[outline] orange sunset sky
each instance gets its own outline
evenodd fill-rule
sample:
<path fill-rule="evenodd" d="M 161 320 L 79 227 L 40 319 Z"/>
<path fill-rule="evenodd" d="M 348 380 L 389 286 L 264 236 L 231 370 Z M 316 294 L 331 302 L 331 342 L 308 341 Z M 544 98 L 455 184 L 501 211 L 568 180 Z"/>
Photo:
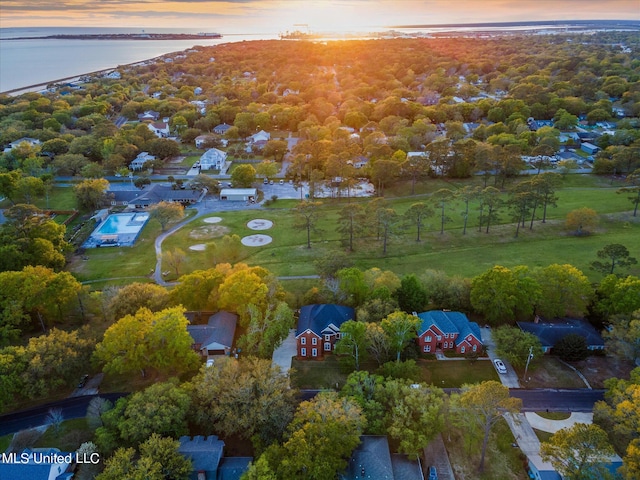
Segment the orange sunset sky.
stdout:
<path fill-rule="evenodd" d="M 294 24 L 308 24 L 312 31 L 335 31 L 354 30 L 395 25 L 556 20 L 613 19 L 640 20 L 640 0 L 354 0 L 133 0 L 1 0 L 0 5 L 0 27 L 71 26 L 87 27 L 194 28 L 225 33 L 267 33 L 293 29 Z"/>

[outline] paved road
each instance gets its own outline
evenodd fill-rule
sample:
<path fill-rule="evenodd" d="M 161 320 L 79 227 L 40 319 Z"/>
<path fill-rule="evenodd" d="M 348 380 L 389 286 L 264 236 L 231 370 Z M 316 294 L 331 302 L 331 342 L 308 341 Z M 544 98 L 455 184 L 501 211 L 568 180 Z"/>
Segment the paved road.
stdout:
<path fill-rule="evenodd" d="M 80 418 L 85 416 L 89 402 L 94 398 L 99 396 L 113 402 L 119 398 L 129 394 L 123 393 L 108 393 L 110 394 L 93 395 L 69 398 L 61 401 L 50 403 L 26 410 L 11 413 L 0 416 L 0 436 L 26 429 L 44 425 L 46 417 L 51 409 L 57 408 L 61 409 L 65 419 Z"/>
<path fill-rule="evenodd" d="M 555 411 L 588 412 L 592 411 L 595 402 L 604 399 L 604 390 L 598 389 L 534 389 L 530 390 L 516 389 L 510 389 L 511 396 L 523 399 L 523 411 L 539 411 L 546 410 Z"/>

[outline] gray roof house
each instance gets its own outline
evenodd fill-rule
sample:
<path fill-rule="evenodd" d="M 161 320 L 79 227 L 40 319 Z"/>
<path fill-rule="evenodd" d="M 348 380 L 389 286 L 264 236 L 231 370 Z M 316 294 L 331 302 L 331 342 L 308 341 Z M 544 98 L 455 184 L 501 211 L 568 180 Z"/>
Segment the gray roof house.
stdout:
<path fill-rule="evenodd" d="M 554 321 L 541 321 L 538 316 L 538 321 L 534 322 L 516 322 L 523 331 L 531 333 L 537 337 L 541 342 L 544 353 L 549 353 L 557 342 L 569 334 L 577 334 L 584 337 L 590 350 L 604 350 L 604 341 L 601 335 L 592 325 L 585 321 L 570 318 Z"/>
<path fill-rule="evenodd" d="M 237 323 L 238 315 L 229 312 L 221 311 L 209 317 L 208 321 L 206 325 L 188 325 L 187 330 L 194 342 L 192 348 L 204 356 L 215 355 L 224 355 L 229 353 L 233 345 Z"/>
<path fill-rule="evenodd" d="M 131 162 L 129 166 L 130 170 L 137 171 L 143 170 L 146 162 L 150 162 L 155 160 L 156 158 L 155 156 L 151 155 L 147 152 L 140 152 L 135 159 Z"/>
<path fill-rule="evenodd" d="M 112 205 L 128 205 L 137 208 L 145 208 L 163 201 L 172 202 L 176 202 L 184 204 L 193 204 L 199 202 L 205 193 L 199 190 L 185 189 L 176 189 L 158 184 L 153 184 L 143 189 L 121 190 L 110 190 L 106 192 L 107 197 Z"/>
<path fill-rule="evenodd" d="M 184 436 L 179 439 L 180 445 L 178 449 L 179 453 L 192 461 L 192 471 L 190 475 L 190 480 L 239 480 L 241 476 L 245 473 L 252 458 L 250 457 L 230 457 L 226 458 L 223 456 L 224 442 L 218 439 L 217 435 L 211 435 L 207 437 L 197 436 L 192 438 L 188 436 Z"/>
<path fill-rule="evenodd" d="M 33 147 L 41 144 L 41 141 L 37 139 L 28 137 L 23 137 L 11 143 L 4 149 L 5 153 L 10 151 L 14 148 L 15 148 L 24 143 L 26 143 Z"/>
<path fill-rule="evenodd" d="M 217 125 L 213 128 L 213 132 L 217 134 L 222 135 L 226 133 L 231 127 L 232 126 L 225 123 Z"/>
<path fill-rule="evenodd" d="M 387 436 L 364 435 L 360 437 L 361 443 L 353 452 L 346 471 L 339 475 L 340 480 L 359 480 L 363 479 L 378 480 L 423 480 L 424 478 L 419 462 L 410 460 L 404 455 L 390 454 Z"/>

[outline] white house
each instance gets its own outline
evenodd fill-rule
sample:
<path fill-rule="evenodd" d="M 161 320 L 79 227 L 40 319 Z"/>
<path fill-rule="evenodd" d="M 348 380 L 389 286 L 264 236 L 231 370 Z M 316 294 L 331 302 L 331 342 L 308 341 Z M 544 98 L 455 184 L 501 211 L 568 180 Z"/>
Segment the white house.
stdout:
<path fill-rule="evenodd" d="M 155 121 L 159 120 L 160 116 L 160 113 L 156 111 L 149 110 L 144 112 L 140 114 L 138 114 L 138 119 L 141 121 Z M 160 93 L 161 95 L 160 91 L 155 93 Z"/>
<path fill-rule="evenodd" d="M 157 158 L 155 156 L 151 155 L 147 152 L 140 152 L 136 158 L 130 163 L 129 168 L 134 171 L 139 171 L 144 169 L 144 164 L 149 161 L 153 161 Z"/>
<path fill-rule="evenodd" d="M 17 147 L 23 143 L 26 143 L 33 147 L 41 144 L 40 140 L 28 137 L 23 137 L 11 143 L 10 142 L 9 146 L 4 149 L 4 152 L 8 152 Z"/>
<path fill-rule="evenodd" d="M 227 153 L 221 150 L 215 148 L 211 148 L 206 151 L 200 158 L 200 166 L 201 170 L 220 170 L 224 164 L 227 157 Z"/>
<path fill-rule="evenodd" d="M 270 140 L 270 133 L 266 132 L 262 130 L 257 133 L 249 137 L 249 142 L 252 144 L 262 141 L 266 141 Z"/>
<path fill-rule="evenodd" d="M 159 138 L 165 138 L 169 136 L 170 132 L 168 123 L 164 122 L 155 122 L 147 124 L 148 128 Z"/>
<path fill-rule="evenodd" d="M 195 140 L 194 140 L 196 148 L 203 148 L 204 144 L 211 140 L 215 138 L 214 136 L 205 134 L 206 135 L 201 135 L 195 138 Z"/>

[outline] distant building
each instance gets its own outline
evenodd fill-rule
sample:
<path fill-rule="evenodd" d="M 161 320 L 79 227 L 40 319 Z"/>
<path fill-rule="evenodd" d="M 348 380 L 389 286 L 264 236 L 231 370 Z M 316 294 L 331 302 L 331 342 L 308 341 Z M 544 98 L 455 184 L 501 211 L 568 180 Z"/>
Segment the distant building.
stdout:
<path fill-rule="evenodd" d="M 597 153 L 601 149 L 595 145 L 592 144 L 587 142 L 583 142 L 580 147 L 580 149 L 590 155 L 593 155 Z"/>
<path fill-rule="evenodd" d="M 200 436 L 191 437 L 185 436 L 179 438 L 180 444 L 178 450 L 179 453 L 190 460 L 192 464 L 192 471 L 190 475 L 190 480 L 239 480 L 248 469 L 249 463 L 254 459 L 251 457 L 223 457 L 224 442 L 218 439 L 217 435 L 210 435 L 206 437 Z"/>
<path fill-rule="evenodd" d="M 32 147 L 37 146 L 41 144 L 41 141 L 37 139 L 28 137 L 23 137 L 11 143 L 4 149 L 4 153 L 8 152 L 22 144 L 25 143 L 31 146 Z"/>
<path fill-rule="evenodd" d="M 213 132 L 219 135 L 224 135 L 231 127 L 232 126 L 225 123 L 217 125 L 213 128 Z"/>
<path fill-rule="evenodd" d="M 159 138 L 165 138 L 169 136 L 170 132 L 168 123 L 164 122 L 155 122 L 147 124 L 148 128 Z"/>
<path fill-rule="evenodd" d="M 157 184 L 153 184 L 142 190 L 132 187 L 132 190 L 111 190 L 106 192 L 107 196 L 112 206 L 122 205 L 134 208 L 145 208 L 163 201 L 180 203 L 184 205 L 193 204 L 200 201 L 204 193 L 198 190 L 186 189 L 177 189 Z"/>
<path fill-rule="evenodd" d="M 227 157 L 227 153 L 223 151 L 216 148 L 209 148 L 200 158 L 199 163 L 201 170 L 220 170 L 224 164 Z"/>
<path fill-rule="evenodd" d="M 140 171 L 146 168 L 143 166 L 148 162 L 156 160 L 155 156 L 151 155 L 147 152 L 140 152 L 136 158 L 129 164 L 129 169 L 133 171 Z"/>
<path fill-rule="evenodd" d="M 25 449 L 21 452 L 15 453 L 15 460 L 11 460 L 11 457 L 4 457 L 4 455 L 13 455 L 3 453 L 2 461 L 0 461 L 0 479 L 15 480 L 67 480 L 73 477 L 72 467 L 73 463 L 67 461 L 72 454 L 66 452 L 62 452 L 56 448 L 36 448 L 32 449 Z"/>
<path fill-rule="evenodd" d="M 141 121 L 152 121 L 152 122 L 156 121 L 160 119 L 160 113 L 156 111 L 149 110 L 144 112 L 140 114 L 138 114 L 138 120 Z"/>
<path fill-rule="evenodd" d="M 363 479 L 390 480 L 423 480 L 424 478 L 419 460 L 410 460 L 406 455 L 398 454 L 391 454 L 387 436 L 361 435 L 358 447 L 353 451 L 346 470 L 337 477 L 341 480 L 359 480 Z"/>
<path fill-rule="evenodd" d="M 192 348 L 204 357 L 219 355 L 228 355 L 233 346 L 237 323 L 238 316 L 233 313 L 222 311 L 210 316 L 206 325 L 188 325 L 187 330 L 193 340 Z"/>
<path fill-rule="evenodd" d="M 534 334 L 540 340 L 544 352 L 547 353 L 551 352 L 556 343 L 565 337 L 570 334 L 576 334 L 585 338 L 589 350 L 604 350 L 605 346 L 603 338 L 597 330 L 588 322 L 581 320 L 568 318 L 555 321 L 549 321 L 543 320 L 538 317 L 536 322 L 517 322 L 517 324 L 523 331 Z"/>
<path fill-rule="evenodd" d="M 220 200 L 235 201 L 255 202 L 257 199 L 257 188 L 227 188 L 220 191 Z"/>
<path fill-rule="evenodd" d="M 480 329 L 477 323 L 469 321 L 464 313 L 456 312 L 435 310 L 417 314 L 422 322 L 418 329 L 418 336 L 417 341 L 422 353 L 433 353 L 447 351 L 453 351 L 460 354 L 465 354 L 474 352 L 481 353 L 483 344 Z"/>

